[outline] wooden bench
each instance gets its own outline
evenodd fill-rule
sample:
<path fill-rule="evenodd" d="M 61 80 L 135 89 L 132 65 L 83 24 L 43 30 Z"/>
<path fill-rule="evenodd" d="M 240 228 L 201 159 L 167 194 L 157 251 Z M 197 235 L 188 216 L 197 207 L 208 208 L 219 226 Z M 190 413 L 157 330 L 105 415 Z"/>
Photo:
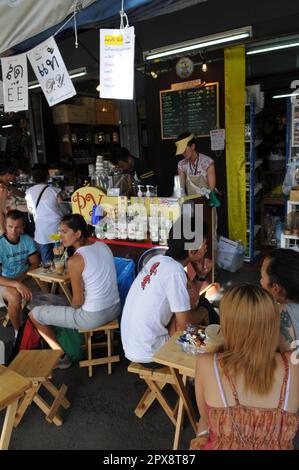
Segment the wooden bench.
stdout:
<path fill-rule="evenodd" d="M 3 366 L 0 366 L 0 411 L 6 408 L 6 412 L 0 439 L 0 450 L 8 450 L 9 445 L 18 405 L 19 400 L 23 395 L 31 386 L 31 382 L 27 379 Z"/>
<path fill-rule="evenodd" d="M 132 362 L 128 368 L 128 372 L 138 374 L 141 379 L 147 384 L 147 389 L 137 405 L 134 411 L 137 417 L 142 418 L 153 402 L 157 399 L 165 412 L 173 424 L 176 425 L 176 419 L 178 407 L 178 400 L 174 408 L 170 406 L 162 393 L 162 391 L 166 384 L 170 384 L 174 389 L 177 392 L 174 379 L 168 367 L 164 367 L 153 369 L 142 366 L 141 364 Z"/>
<path fill-rule="evenodd" d="M 32 401 L 45 413 L 47 422 L 56 424 L 58 427 L 64 423 L 58 413 L 59 407 L 69 408 L 70 403 L 65 397 L 67 386 L 63 384 L 58 390 L 50 380 L 53 369 L 57 364 L 62 354 L 62 351 L 48 350 L 24 350 L 19 352 L 15 359 L 9 364 L 9 369 L 31 380 L 31 386 L 26 392 L 25 396 L 20 402 L 16 415 L 14 426 L 18 425 Z M 50 406 L 38 393 L 42 386 L 55 398 Z"/>
<path fill-rule="evenodd" d="M 89 377 L 92 377 L 92 367 L 96 365 L 108 364 L 108 374 L 110 375 L 112 372 L 112 363 L 120 361 L 120 355 L 112 355 L 113 345 L 113 330 L 119 329 L 119 323 L 117 319 L 106 324 L 96 328 L 88 330 L 79 330 L 80 333 L 84 333 L 85 337 L 85 343 L 84 347 L 87 352 L 87 359 L 79 362 L 79 367 L 88 367 Z M 92 353 L 93 349 L 103 348 L 101 347 L 107 347 L 107 356 L 102 358 L 93 358 Z M 95 332 L 104 332 L 106 336 L 106 341 L 94 343 L 92 343 L 92 338 Z"/>

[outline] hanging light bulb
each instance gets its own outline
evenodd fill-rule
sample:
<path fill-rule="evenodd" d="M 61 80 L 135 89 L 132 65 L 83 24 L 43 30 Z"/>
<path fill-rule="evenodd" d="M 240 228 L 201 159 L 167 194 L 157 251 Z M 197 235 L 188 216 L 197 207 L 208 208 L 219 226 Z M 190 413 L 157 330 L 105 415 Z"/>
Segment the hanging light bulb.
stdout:
<path fill-rule="evenodd" d="M 208 66 L 206 62 L 203 62 L 201 69 L 203 73 L 204 71 L 204 73 L 207 72 L 208 68 Z"/>
<path fill-rule="evenodd" d="M 150 74 L 152 77 L 152 78 L 156 79 L 158 76 L 157 72 L 156 72 L 152 70 L 150 73 Z"/>

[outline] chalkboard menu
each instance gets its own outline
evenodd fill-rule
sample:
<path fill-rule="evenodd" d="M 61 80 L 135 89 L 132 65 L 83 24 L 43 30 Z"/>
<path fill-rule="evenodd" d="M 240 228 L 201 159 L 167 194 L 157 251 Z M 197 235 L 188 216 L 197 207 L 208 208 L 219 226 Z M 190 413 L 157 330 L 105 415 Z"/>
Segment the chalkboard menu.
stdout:
<path fill-rule="evenodd" d="M 182 89 L 173 89 L 160 91 L 160 100 L 161 130 L 162 140 L 167 139 L 174 139 L 183 132 L 189 131 L 200 137 L 209 136 L 210 130 L 215 129 L 219 127 L 219 108 L 218 106 L 219 82 L 207 83 L 202 86 Z"/>

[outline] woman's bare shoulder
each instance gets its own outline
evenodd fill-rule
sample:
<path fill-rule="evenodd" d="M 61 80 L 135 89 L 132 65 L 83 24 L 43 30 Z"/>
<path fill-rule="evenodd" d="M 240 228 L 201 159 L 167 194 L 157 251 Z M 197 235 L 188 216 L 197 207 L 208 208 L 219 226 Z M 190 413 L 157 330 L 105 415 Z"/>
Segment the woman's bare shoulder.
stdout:
<path fill-rule="evenodd" d="M 199 354 L 197 358 L 197 368 L 203 369 L 204 368 L 208 368 L 213 364 L 214 358 L 214 353 L 206 353 L 202 354 Z"/>

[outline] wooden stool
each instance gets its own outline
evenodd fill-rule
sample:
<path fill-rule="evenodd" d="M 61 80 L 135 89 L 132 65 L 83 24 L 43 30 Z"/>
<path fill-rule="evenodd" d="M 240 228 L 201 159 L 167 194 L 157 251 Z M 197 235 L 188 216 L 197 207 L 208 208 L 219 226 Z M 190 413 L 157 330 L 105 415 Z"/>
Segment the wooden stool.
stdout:
<path fill-rule="evenodd" d="M 156 398 L 173 424 L 176 425 L 176 419 L 178 407 L 178 400 L 174 408 L 172 409 L 161 392 L 166 384 L 171 384 L 175 391 L 178 393 L 175 385 L 175 381 L 168 367 L 163 367 L 155 369 L 147 368 L 138 363 L 132 362 L 128 368 L 128 372 L 135 373 L 147 384 L 147 388 L 145 392 L 134 411 L 139 418 L 142 418 Z"/>
<path fill-rule="evenodd" d="M 27 379 L 3 366 L 0 366 L 0 410 L 7 408 L 0 439 L 0 450 L 8 450 L 13 426 L 17 410 L 19 398 L 23 395 L 25 391 L 31 387 L 31 382 Z"/>
<path fill-rule="evenodd" d="M 69 409 L 70 403 L 65 397 L 67 386 L 63 384 L 59 390 L 55 387 L 49 379 L 51 378 L 53 369 L 57 364 L 62 354 L 62 351 L 50 350 L 21 350 L 9 366 L 9 369 L 31 380 L 31 385 L 30 389 L 26 391 L 26 395 L 20 403 L 16 415 L 14 423 L 14 428 L 18 425 L 30 404 L 34 401 L 37 405 L 46 415 L 47 422 L 56 424 L 58 427 L 64 423 L 57 412 L 60 405 Z M 50 406 L 38 393 L 41 386 L 45 387 L 48 392 L 55 398 L 53 402 Z"/>
<path fill-rule="evenodd" d="M 79 361 L 79 367 L 88 367 L 89 377 L 92 377 L 92 367 L 96 365 L 108 364 L 108 374 L 110 375 L 112 372 L 112 363 L 121 361 L 119 355 L 112 355 L 113 339 L 113 330 L 119 328 L 119 323 L 117 319 L 106 324 L 96 328 L 88 330 L 79 330 L 80 333 L 84 333 L 85 337 L 85 347 L 87 351 L 87 360 Z M 92 358 L 92 350 L 102 347 L 107 347 L 107 351 L 108 355 L 103 358 Z M 95 332 L 102 332 L 106 333 L 107 340 L 103 342 L 92 343 L 92 337 Z"/>

